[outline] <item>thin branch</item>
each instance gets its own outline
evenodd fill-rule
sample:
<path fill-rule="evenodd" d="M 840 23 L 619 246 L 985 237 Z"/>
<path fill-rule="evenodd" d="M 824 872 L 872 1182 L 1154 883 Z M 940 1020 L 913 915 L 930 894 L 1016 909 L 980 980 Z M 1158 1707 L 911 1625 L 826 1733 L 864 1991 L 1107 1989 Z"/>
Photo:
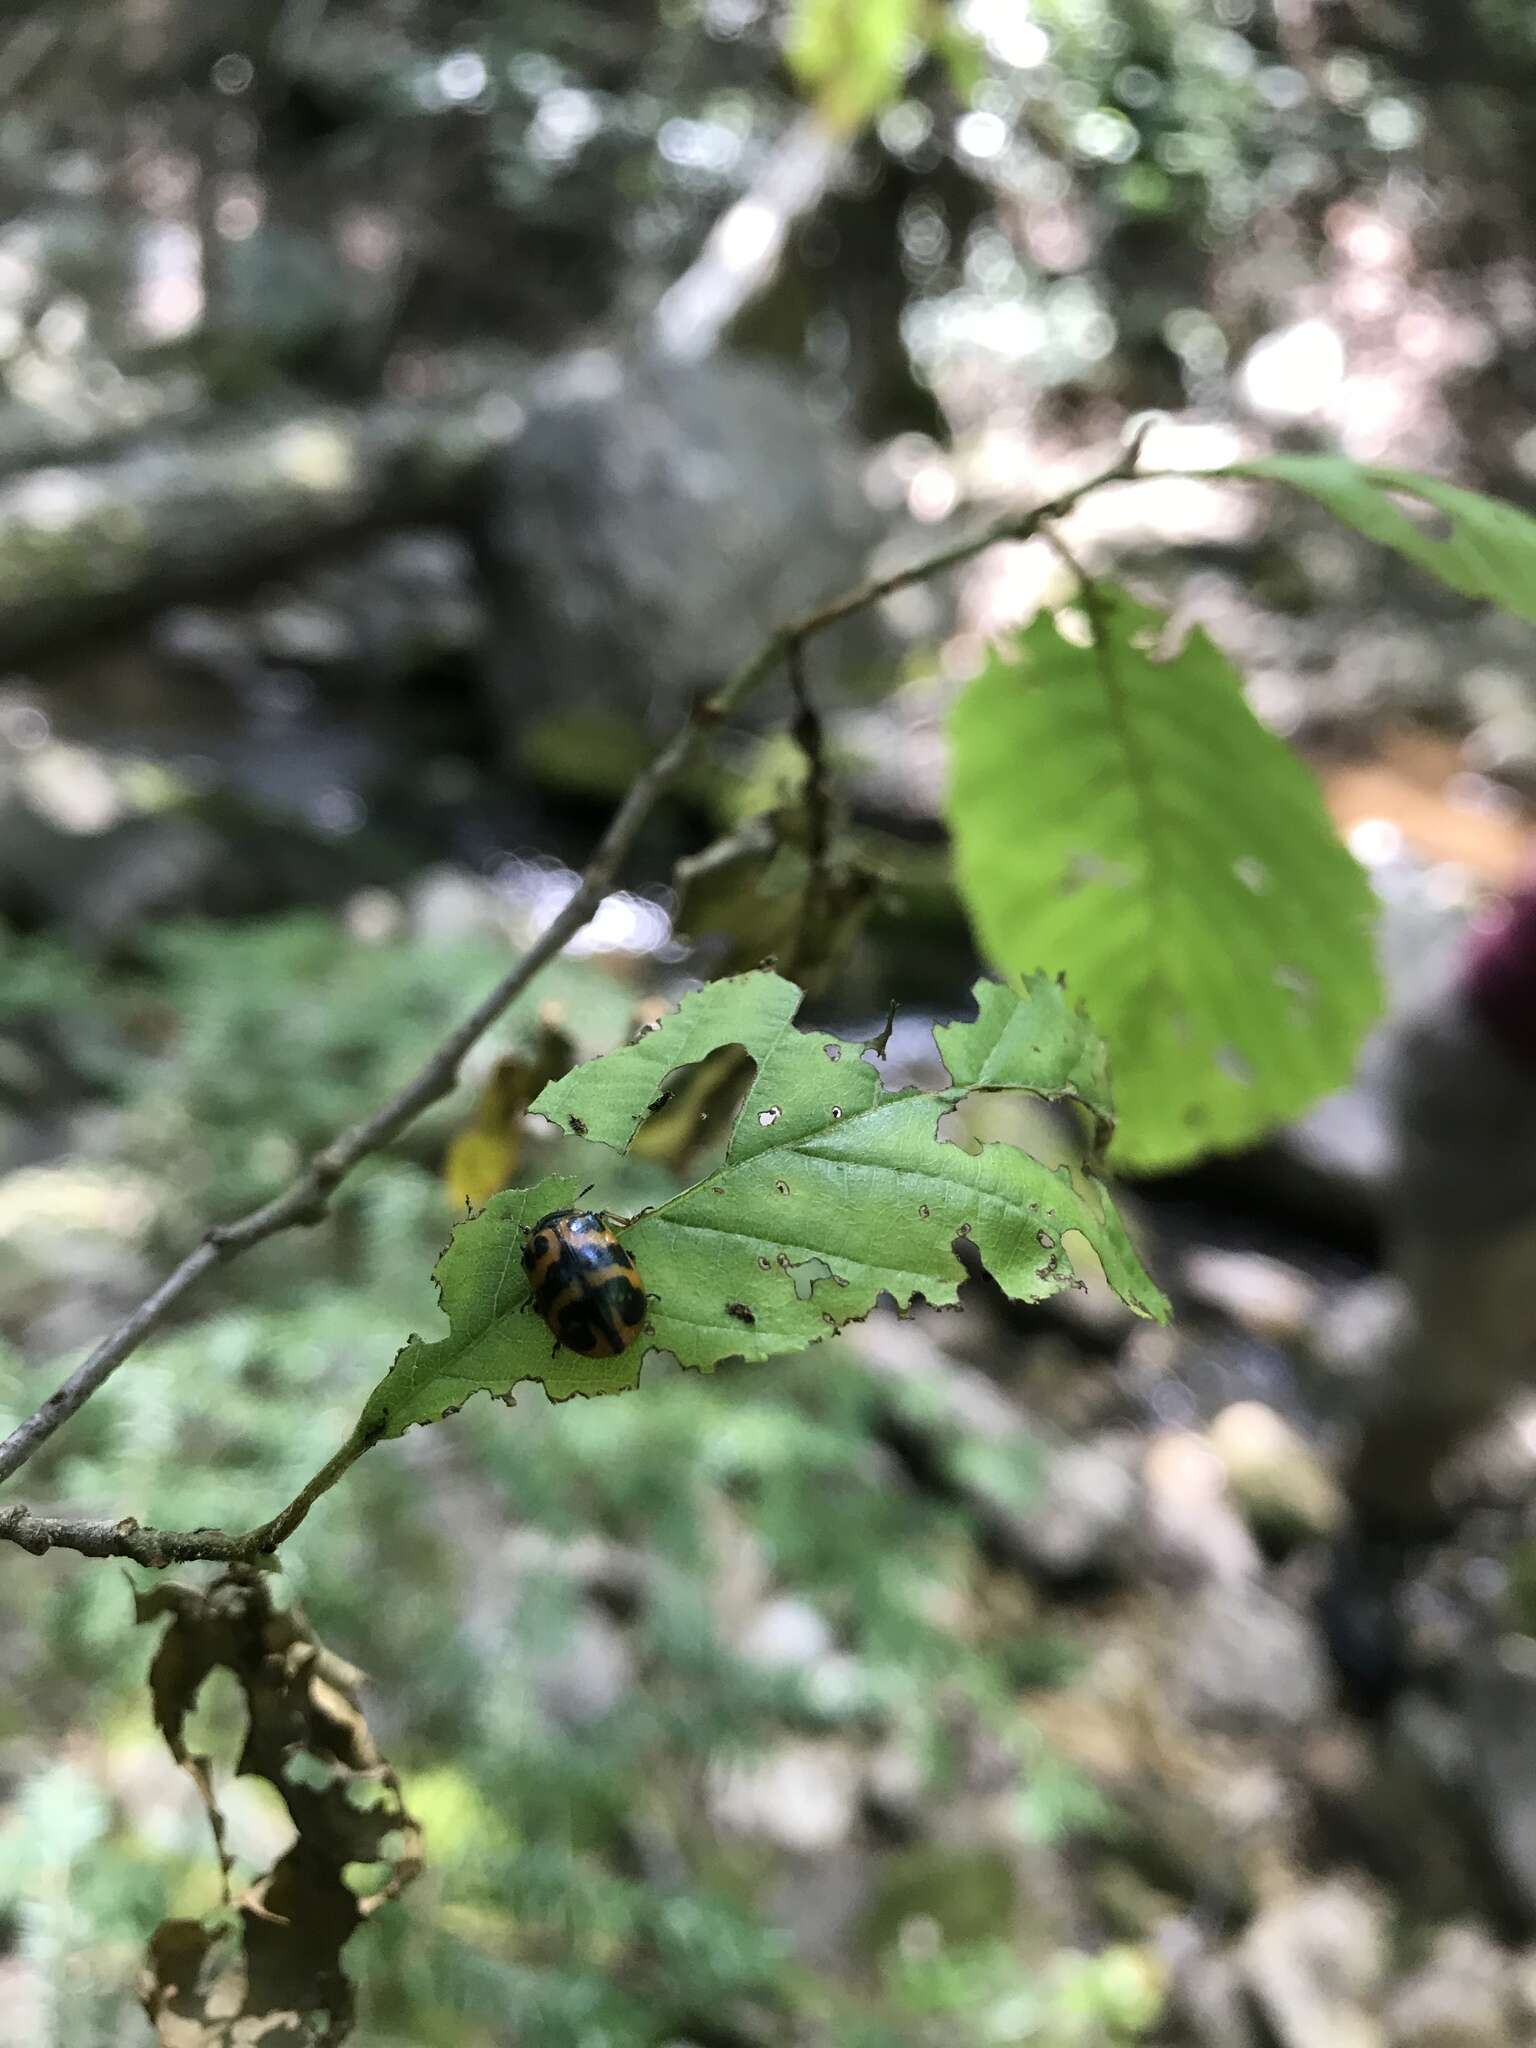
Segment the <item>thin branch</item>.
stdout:
<path fill-rule="evenodd" d="M 810 695 L 805 665 L 804 641 L 796 638 L 786 650 L 786 667 L 797 710 L 791 732 L 806 761 L 806 814 L 809 854 L 814 877 L 825 865 L 830 836 L 831 806 L 826 767 L 823 724 Z"/>
<path fill-rule="evenodd" d="M 467 1051 L 591 918 L 611 889 L 654 806 L 682 777 L 703 734 L 734 710 L 794 650 L 847 617 L 871 608 L 892 594 L 964 564 L 999 542 L 1025 540 L 1105 484 L 1134 479 L 1141 439 L 1129 440 L 1112 464 L 1033 511 L 1006 513 L 981 531 L 906 567 L 866 581 L 810 610 L 778 631 L 709 698 L 696 705 L 686 722 L 632 784 L 600 840 L 574 895 L 518 961 L 433 1051 L 413 1078 L 381 1108 L 320 1150 L 283 1193 L 228 1224 L 215 1226 L 172 1272 L 0 1446 L 0 1482 L 12 1475 L 110 1378 L 206 1271 L 283 1231 L 321 1221 L 335 1190 L 361 1161 L 390 1144 L 422 1111 L 451 1091 Z M 0 1510 L 0 1537 L 38 1551 L 59 1547 L 156 1563 L 201 1558 L 247 1557 L 282 1540 L 302 1518 L 313 1495 L 298 1497 L 305 1504 L 291 1523 L 282 1516 L 243 1537 L 210 1530 L 180 1533 L 142 1530 L 133 1522 L 41 1520 L 24 1509 Z M 280 1529 L 269 1545 L 256 1540 Z"/>
<path fill-rule="evenodd" d="M 208 1527 L 189 1531 L 167 1531 L 141 1525 L 131 1516 L 115 1523 L 97 1518 L 60 1516 L 38 1517 L 21 1504 L 0 1508 L 0 1537 L 40 1556 L 53 1549 L 65 1549 L 90 1557 L 118 1557 L 152 1568 L 197 1561 L 254 1564 L 273 1553 L 300 1526 L 317 1500 L 343 1477 L 376 1438 L 359 1434 L 350 1438 L 279 1514 L 251 1531 L 235 1534 Z"/>

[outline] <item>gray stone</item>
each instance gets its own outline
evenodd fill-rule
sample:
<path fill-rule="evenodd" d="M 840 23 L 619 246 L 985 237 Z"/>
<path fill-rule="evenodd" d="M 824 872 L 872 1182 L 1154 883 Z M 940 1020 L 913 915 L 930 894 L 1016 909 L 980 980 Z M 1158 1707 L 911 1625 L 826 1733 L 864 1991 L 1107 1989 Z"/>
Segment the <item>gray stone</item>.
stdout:
<path fill-rule="evenodd" d="M 1234 1956 L 1214 1947 L 1193 1918 L 1171 1919 L 1160 1931 L 1155 1944 L 1168 1970 L 1170 2012 L 1199 2048 L 1258 2048 L 1258 2034 L 1243 1993 L 1242 1977 Z"/>
<path fill-rule="evenodd" d="M 992 1510 L 1014 1553 L 1031 1569 L 1048 1578 L 1066 1580 L 1123 1568 L 1142 1514 L 1143 1492 L 1127 1446 L 1086 1443 L 1064 1447 L 1049 1455 L 1038 1499 L 1025 1511 L 999 1502 Z"/>
<path fill-rule="evenodd" d="M 1375 1899 L 1343 1879 L 1316 1886 L 1265 1907 L 1252 1922 L 1240 1947 L 1240 1962 L 1247 1986 L 1279 2048 L 1381 2048 L 1386 2036 L 1374 2009 L 1386 1974 L 1387 1946 L 1383 1911 Z"/>
<path fill-rule="evenodd" d="M 1508 1961 L 1503 1951 L 1478 1928 L 1454 1925 L 1438 1932 L 1428 1958 L 1397 1988 L 1386 2013 L 1391 2048 L 1514 2048 L 1508 2008 Z"/>
<path fill-rule="evenodd" d="M 803 1669 L 828 1655 L 833 1647 L 832 1630 L 822 1615 L 806 1601 L 787 1595 L 768 1601 L 750 1621 L 738 1644 L 739 1654 L 749 1662 L 765 1669 Z"/>
<path fill-rule="evenodd" d="M 1259 1253 L 1214 1246 L 1193 1247 L 1183 1259 L 1183 1283 L 1193 1299 L 1207 1307 L 1216 1309 L 1253 1334 L 1276 1341 L 1295 1341 L 1307 1328 L 1315 1312 L 1319 1290 L 1316 1281 L 1287 1262 Z"/>
<path fill-rule="evenodd" d="M 1324 1652 L 1310 1621 L 1258 1583 L 1217 1581 L 1209 1583 L 1185 1608 L 1178 1640 L 1171 1645 L 1173 1694 L 1182 1711 L 1195 1725 L 1251 1734 L 1301 1732 L 1329 1708 L 1331 1688 Z"/>
<path fill-rule="evenodd" d="M 270 660 L 303 668 L 324 670 L 356 659 L 360 650 L 358 637 L 350 622 L 341 612 L 297 596 L 289 601 L 274 603 L 258 613 L 254 624 L 261 651 Z"/>
<path fill-rule="evenodd" d="M 1229 1582 L 1258 1579 L 1264 1564 L 1256 1542 L 1233 1504 L 1226 1470 L 1207 1438 L 1193 1430 L 1171 1429 L 1159 1432 L 1148 1445 L 1141 1469 L 1147 1500 L 1147 1533 L 1150 1558 L 1164 1579 L 1179 1582 L 1217 1579 Z"/>
<path fill-rule="evenodd" d="M 804 1855 L 825 1855 L 846 1841 L 857 1816 L 861 1774 L 855 1756 L 840 1743 L 807 1741 L 791 1744 L 765 1756 L 739 1759 L 718 1758 L 710 1770 L 708 1802 L 716 1824 L 725 1831 L 765 1839 L 784 1849 Z"/>
<path fill-rule="evenodd" d="M 857 450 L 815 413 L 796 384 L 764 365 L 723 359 L 687 366 L 627 361 L 594 350 L 554 366 L 532 396 L 525 431 L 496 459 L 487 547 L 496 583 L 491 682 L 511 750 L 552 707 L 567 715 L 593 711 L 670 723 L 696 692 L 714 687 L 761 646 L 775 626 L 859 578 L 880 525 L 863 492 Z M 866 620 L 819 640 L 814 669 L 822 682 L 868 663 L 882 643 Z"/>
<path fill-rule="evenodd" d="M 1281 1541 L 1328 1540 L 1339 1533 L 1347 1513 L 1341 1488 L 1319 1453 L 1281 1414 L 1261 1402 L 1242 1401 L 1225 1408 L 1210 1424 L 1209 1440 L 1225 1470 L 1234 1497 L 1257 1534 Z"/>
<path fill-rule="evenodd" d="M 611 1713 L 628 1691 L 634 1679 L 634 1659 L 625 1636 L 611 1621 L 591 1607 L 582 1607 L 556 1649 L 529 1655 L 532 1688 L 542 1710 L 557 1725 L 576 1730 L 590 1728 Z"/>

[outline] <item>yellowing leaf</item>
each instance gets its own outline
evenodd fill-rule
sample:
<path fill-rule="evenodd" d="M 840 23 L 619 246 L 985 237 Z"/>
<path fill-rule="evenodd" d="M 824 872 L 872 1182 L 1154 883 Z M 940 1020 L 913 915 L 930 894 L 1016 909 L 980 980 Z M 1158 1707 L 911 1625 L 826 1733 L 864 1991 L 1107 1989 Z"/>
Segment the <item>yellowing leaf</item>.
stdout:
<path fill-rule="evenodd" d="M 522 1154 L 522 1120 L 533 1098 L 551 1080 L 568 1068 L 575 1050 L 556 1020 L 546 1013 L 529 1052 L 501 1057 L 492 1069 L 470 1122 L 451 1139 L 444 1161 L 443 1177 L 452 1207 L 478 1209 L 514 1179 Z"/>

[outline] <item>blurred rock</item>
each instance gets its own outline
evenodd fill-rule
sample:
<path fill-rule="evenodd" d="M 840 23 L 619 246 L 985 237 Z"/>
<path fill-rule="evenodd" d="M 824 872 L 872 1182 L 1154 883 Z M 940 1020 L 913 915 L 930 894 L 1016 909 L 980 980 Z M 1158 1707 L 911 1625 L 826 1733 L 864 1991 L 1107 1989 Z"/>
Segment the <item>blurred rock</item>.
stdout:
<path fill-rule="evenodd" d="M 267 659 L 315 673 L 323 680 L 372 695 L 386 695 L 432 679 L 445 664 L 477 654 L 487 627 L 472 554 L 460 536 L 440 528 L 419 528 L 394 532 L 355 547 L 335 560 L 293 578 L 256 608 L 251 625 Z"/>
<path fill-rule="evenodd" d="M 1398 1987 L 1386 2011 L 1390 2048 L 1515 2048 L 1508 2010 L 1506 1956 L 1479 1928 L 1455 1925 L 1438 1932 L 1428 1958 Z"/>
<path fill-rule="evenodd" d="M 1412 1313 L 1408 1293 L 1399 1280 L 1383 1274 L 1339 1290 L 1325 1300 L 1313 1328 L 1310 1347 L 1313 1359 L 1345 1388 L 1362 1389 L 1388 1369 L 1393 1346 L 1402 1338 Z"/>
<path fill-rule="evenodd" d="M 866 1758 L 864 1796 L 866 1808 L 877 1824 L 890 1833 L 902 1836 L 914 1831 L 921 1818 L 924 1796 L 930 1784 L 931 1768 L 919 1745 L 908 1736 L 894 1733 Z"/>
<path fill-rule="evenodd" d="M 857 1816 L 860 1774 L 856 1757 L 842 1745 L 830 1742 L 800 1742 L 764 1756 L 745 1759 L 718 1758 L 711 1769 L 708 1793 L 710 1810 L 717 1825 L 729 1832 L 758 1837 L 799 1854 L 824 1854 L 838 1847 L 848 1837 Z"/>
<path fill-rule="evenodd" d="M 786 620 L 857 579 L 881 526 L 862 492 L 858 452 L 811 409 L 797 385 L 763 365 L 721 358 L 683 367 L 589 351 L 566 358 L 547 372 L 533 396 L 524 432 L 496 458 L 486 551 L 495 585 L 490 683 L 510 750 L 518 753 L 531 728 L 550 707 L 670 725 L 696 693 L 718 685 Z M 866 619 L 819 639 L 814 660 L 819 679 L 846 678 L 871 661 L 882 642 Z"/>
<path fill-rule="evenodd" d="M 991 1510 L 1000 1532 L 1005 1532 L 1010 1551 L 1028 1568 L 1051 1580 L 1066 1581 L 1124 1570 L 1141 1516 L 1143 1493 L 1135 1466 L 1136 1445 L 1130 1440 L 1110 1439 L 1062 1447 L 1049 1455 L 1038 1500 L 1026 1510 L 998 1501 Z"/>
<path fill-rule="evenodd" d="M 20 1168 L 0 1181 L 0 1332 L 38 1361 L 63 1355 L 90 1343 L 140 1299 L 155 1276 L 143 1249 L 164 1193 L 156 1183 L 123 1170 L 103 1169 L 78 1163 Z"/>
<path fill-rule="evenodd" d="M 1205 1438 L 1192 1430 L 1165 1430 L 1153 1438 L 1143 1459 L 1142 1478 L 1146 1493 L 1149 1546 L 1155 1559 L 1173 1578 L 1215 1579 L 1230 1583 L 1259 1577 L 1263 1562 L 1254 1539 L 1233 1506 L 1225 1466 Z"/>
<path fill-rule="evenodd" d="M 787 1595 L 769 1601 L 751 1620 L 736 1644 L 739 1656 L 760 1668 L 784 1670 L 802 1669 L 828 1656 L 834 1645 L 832 1630 L 822 1615 L 806 1601 Z"/>
<path fill-rule="evenodd" d="M 555 1724 L 568 1729 L 588 1729 L 603 1721 L 619 1704 L 635 1680 L 634 1656 L 622 1631 L 594 1607 L 582 1605 L 555 1649 L 526 1651 L 529 1682 L 542 1710 Z"/>
<path fill-rule="evenodd" d="M 1315 1886 L 1263 1909 L 1246 1931 L 1239 1953 L 1246 1984 L 1279 2048 L 1384 2048 L 1385 2032 L 1373 2009 L 1383 1986 L 1387 1960 L 1386 1928 L 1382 1907 L 1362 1890 L 1341 1880 Z"/>
<path fill-rule="evenodd" d="M 1186 2029 L 1195 2048 L 1259 2048 L 1258 2033 L 1243 1993 L 1242 1976 L 1234 1956 L 1214 1947 L 1192 1917 L 1171 1921 L 1159 1932 L 1158 1945 L 1168 1970 L 1170 2014 Z"/>
<path fill-rule="evenodd" d="M 259 653 L 247 622 L 226 611 L 188 605 L 175 607 L 159 613 L 149 628 L 150 651 L 181 667 L 227 684 L 235 684 L 248 678 L 259 666 Z"/>
<path fill-rule="evenodd" d="M 1224 1468 L 1234 1497 L 1259 1538 L 1284 1546 L 1311 1540 L 1328 1540 L 1339 1532 L 1347 1516 L 1342 1490 L 1321 1456 L 1284 1417 L 1262 1403 L 1244 1400 L 1227 1407 L 1210 1423 L 1209 1441 Z"/>
<path fill-rule="evenodd" d="M 252 621 L 257 645 L 265 658 L 279 664 L 324 672 L 357 661 L 361 643 L 345 615 L 300 594 L 285 600 L 275 601 L 258 611 Z"/>
<path fill-rule="evenodd" d="M 165 812 L 129 818 L 102 831 L 73 831 L 49 817 L 18 792 L 0 787 L 0 912 L 24 927 L 59 925 L 94 944 L 110 944 L 131 931 L 143 918 L 199 908 L 217 871 L 222 850 L 216 833 L 194 819 Z"/>
<path fill-rule="evenodd" d="M 1301 1731 L 1328 1710 L 1331 1691 L 1323 1649 L 1309 1621 L 1259 1583 L 1213 1581 L 1184 1608 L 1178 1640 L 1169 1646 L 1174 1665 L 1169 1678 L 1180 1708 L 1196 1726 L 1225 1729 L 1235 1733 L 1276 1734 Z"/>
<path fill-rule="evenodd" d="M 1319 1292 L 1317 1283 L 1294 1266 L 1264 1254 L 1213 1246 L 1191 1248 L 1181 1264 L 1185 1289 L 1198 1304 L 1218 1311 L 1255 1335 L 1278 1342 L 1295 1342 L 1307 1329 L 1316 1310 Z"/>

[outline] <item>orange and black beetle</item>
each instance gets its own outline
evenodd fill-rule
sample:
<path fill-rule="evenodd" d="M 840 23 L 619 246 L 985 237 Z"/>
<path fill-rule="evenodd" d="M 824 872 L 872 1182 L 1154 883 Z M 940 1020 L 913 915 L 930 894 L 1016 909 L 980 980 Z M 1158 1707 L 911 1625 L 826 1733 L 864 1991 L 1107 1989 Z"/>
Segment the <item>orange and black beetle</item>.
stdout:
<path fill-rule="evenodd" d="M 557 1210 L 539 1219 L 528 1231 L 521 1254 L 535 1305 L 559 1344 L 589 1358 L 613 1357 L 625 1351 L 639 1334 L 646 1312 L 646 1298 L 632 1257 L 600 1214 L 591 1211 Z"/>

